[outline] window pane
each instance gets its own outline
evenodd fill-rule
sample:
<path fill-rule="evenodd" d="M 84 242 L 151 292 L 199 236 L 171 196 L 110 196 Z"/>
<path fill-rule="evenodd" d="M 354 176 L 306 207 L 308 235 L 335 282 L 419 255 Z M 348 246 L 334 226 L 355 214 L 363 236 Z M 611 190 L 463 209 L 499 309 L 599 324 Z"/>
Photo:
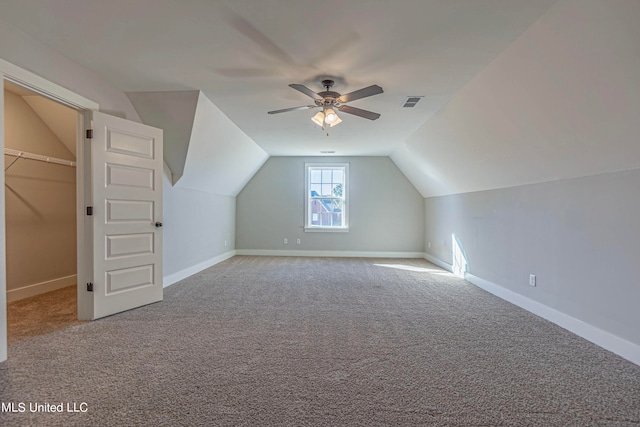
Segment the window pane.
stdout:
<path fill-rule="evenodd" d="M 330 214 L 326 212 L 320 215 L 320 225 L 323 226 L 329 226 L 331 225 L 330 220 Z"/>
<path fill-rule="evenodd" d="M 312 197 L 316 197 L 320 196 L 321 192 L 321 185 L 319 184 L 311 184 L 310 187 L 310 196 Z"/>
<path fill-rule="evenodd" d="M 336 197 L 342 197 L 343 195 L 343 185 L 340 183 L 336 184 L 334 184 L 332 190 L 332 195 Z"/>
<path fill-rule="evenodd" d="M 348 194 L 346 185 L 348 166 L 332 166 L 315 165 L 307 167 L 307 202 L 306 206 L 307 214 L 306 222 L 308 227 L 327 228 L 347 228 L 346 206 Z"/>
<path fill-rule="evenodd" d="M 321 225 L 321 217 L 322 213 L 324 210 L 322 206 L 322 203 L 318 200 L 313 200 L 311 203 L 311 225 Z"/>
<path fill-rule="evenodd" d="M 320 183 L 321 181 L 321 171 L 317 169 L 311 169 L 310 176 L 310 183 Z"/>
<path fill-rule="evenodd" d="M 342 213 L 333 213 L 332 216 L 332 225 L 335 227 L 342 227 L 343 225 L 343 220 L 342 222 L 343 217 Z"/>
<path fill-rule="evenodd" d="M 322 199 L 318 202 L 320 202 L 319 208 L 320 212 L 324 213 L 331 212 L 331 204 L 330 200 Z"/>
<path fill-rule="evenodd" d="M 337 199 L 318 199 L 312 201 L 310 205 L 311 207 L 311 225 L 340 227 L 344 226 L 344 217 L 343 213 L 344 201 Z"/>

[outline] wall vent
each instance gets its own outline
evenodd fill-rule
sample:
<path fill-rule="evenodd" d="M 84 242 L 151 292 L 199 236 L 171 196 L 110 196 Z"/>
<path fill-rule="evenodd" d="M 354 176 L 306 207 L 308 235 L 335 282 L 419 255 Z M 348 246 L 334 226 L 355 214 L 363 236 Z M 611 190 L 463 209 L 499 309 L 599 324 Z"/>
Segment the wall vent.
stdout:
<path fill-rule="evenodd" d="M 424 97 L 422 96 L 411 96 L 407 98 L 403 105 L 403 108 L 412 108 Z"/>

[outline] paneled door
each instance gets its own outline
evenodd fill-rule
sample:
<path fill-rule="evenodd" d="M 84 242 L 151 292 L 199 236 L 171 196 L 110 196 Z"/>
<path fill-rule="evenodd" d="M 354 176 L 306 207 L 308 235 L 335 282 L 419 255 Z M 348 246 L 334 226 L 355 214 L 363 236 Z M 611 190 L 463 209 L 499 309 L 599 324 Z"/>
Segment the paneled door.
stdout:
<path fill-rule="evenodd" d="M 91 144 L 93 219 L 93 319 L 99 318 L 162 300 L 163 296 L 162 275 L 162 206 L 163 140 L 162 130 L 97 112 L 93 112 L 93 138 Z"/>

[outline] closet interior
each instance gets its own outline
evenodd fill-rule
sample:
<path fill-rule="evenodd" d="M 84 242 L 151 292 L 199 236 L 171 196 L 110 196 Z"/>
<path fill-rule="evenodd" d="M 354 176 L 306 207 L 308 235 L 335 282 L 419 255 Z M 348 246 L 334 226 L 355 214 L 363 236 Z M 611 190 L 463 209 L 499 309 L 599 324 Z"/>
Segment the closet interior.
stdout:
<path fill-rule="evenodd" d="M 77 320 L 76 284 L 77 280 L 76 233 L 76 169 L 77 111 L 9 82 L 4 83 L 5 136 L 4 156 L 6 232 L 6 270 L 9 340 L 18 336 L 50 332 L 51 328 Z"/>

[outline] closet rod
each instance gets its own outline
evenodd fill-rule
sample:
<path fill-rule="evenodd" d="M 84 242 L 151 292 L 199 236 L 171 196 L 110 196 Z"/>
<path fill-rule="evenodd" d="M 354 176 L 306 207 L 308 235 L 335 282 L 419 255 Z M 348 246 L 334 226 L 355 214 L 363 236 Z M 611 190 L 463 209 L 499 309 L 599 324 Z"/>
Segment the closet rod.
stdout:
<path fill-rule="evenodd" d="M 4 148 L 4 154 L 16 157 L 5 169 L 6 171 L 17 161 L 21 158 L 34 160 L 64 165 L 74 167 L 76 166 L 76 162 L 68 160 L 36 154 L 7 148 Z"/>

